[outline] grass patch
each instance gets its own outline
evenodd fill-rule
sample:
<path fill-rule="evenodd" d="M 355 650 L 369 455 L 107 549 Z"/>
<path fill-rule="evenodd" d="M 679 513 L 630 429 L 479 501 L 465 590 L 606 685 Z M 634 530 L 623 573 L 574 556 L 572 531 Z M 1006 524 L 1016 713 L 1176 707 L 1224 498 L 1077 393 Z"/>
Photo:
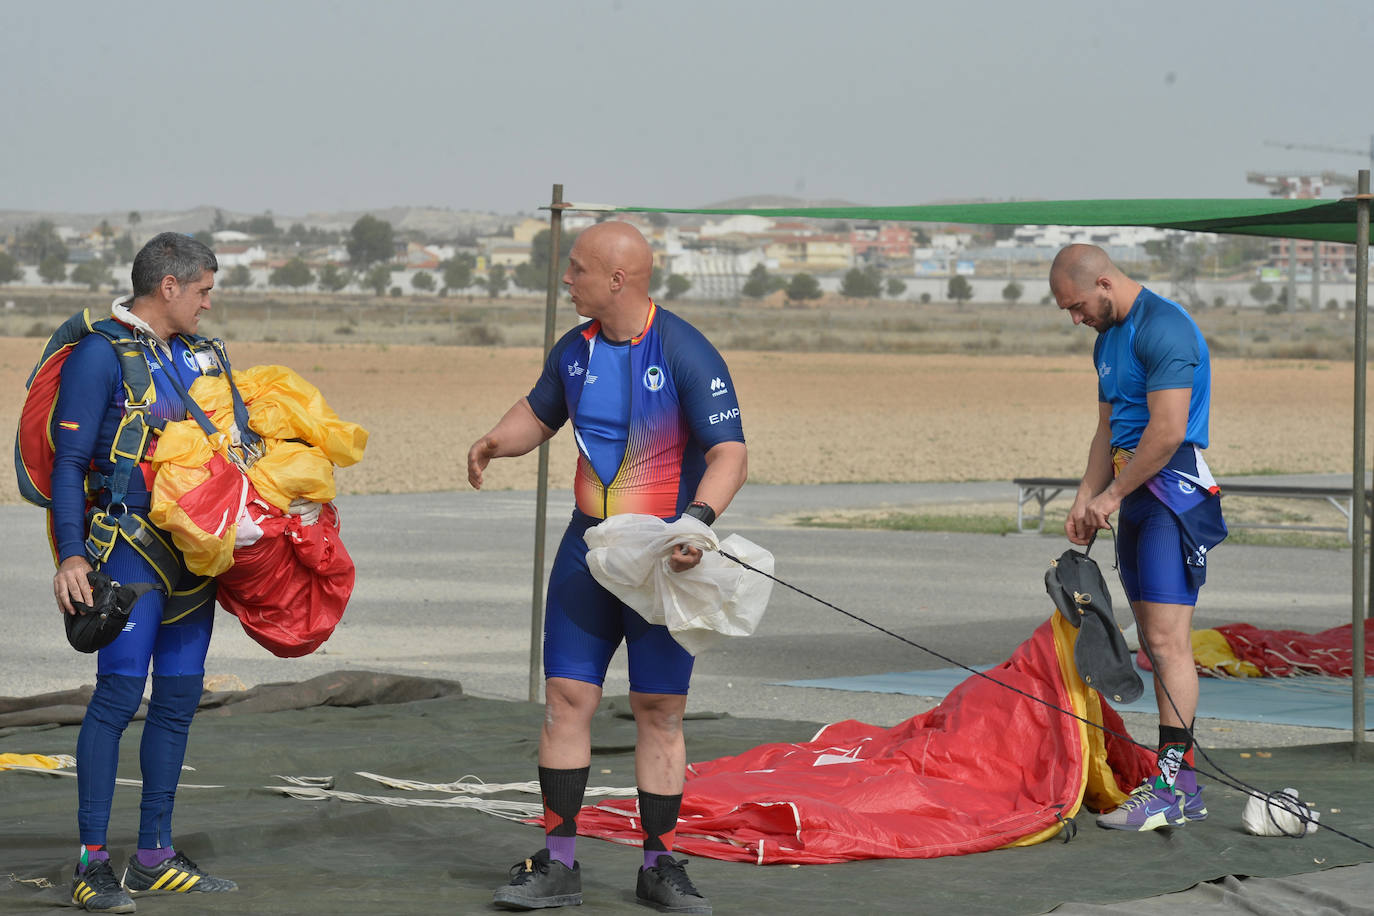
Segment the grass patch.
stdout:
<path fill-rule="evenodd" d="M 889 513 L 885 514 L 863 514 L 840 517 L 803 516 L 797 519 L 796 524 L 806 527 L 842 529 L 869 529 L 903 531 L 934 531 L 952 533 L 968 533 L 1005 535 L 1016 531 L 1015 521 L 1002 516 L 982 515 L 965 515 Z"/>
<path fill-rule="evenodd" d="M 991 513 L 965 513 L 938 511 L 930 513 L 892 512 L 840 512 L 796 517 L 793 521 L 796 526 L 835 529 L 942 532 L 946 533 L 1006 535 L 1017 533 L 1033 534 L 1037 532 L 1030 526 L 1023 532 L 1017 532 L 1015 518 Z M 1292 547 L 1316 549 L 1348 549 L 1349 544 L 1342 534 L 1304 531 L 1261 531 L 1233 528 L 1221 548 L 1228 544 L 1254 546 Z M 1047 516 L 1042 535 L 1063 539 L 1064 517 Z M 1099 540 L 1111 541 L 1114 535 L 1109 529 L 1099 532 Z"/>
<path fill-rule="evenodd" d="M 1344 535 L 1299 531 L 1260 531 L 1232 528 L 1226 540 L 1218 549 L 1224 548 L 1228 544 L 1258 546 L 1297 547 L 1319 549 L 1347 549 L 1351 546 Z"/>

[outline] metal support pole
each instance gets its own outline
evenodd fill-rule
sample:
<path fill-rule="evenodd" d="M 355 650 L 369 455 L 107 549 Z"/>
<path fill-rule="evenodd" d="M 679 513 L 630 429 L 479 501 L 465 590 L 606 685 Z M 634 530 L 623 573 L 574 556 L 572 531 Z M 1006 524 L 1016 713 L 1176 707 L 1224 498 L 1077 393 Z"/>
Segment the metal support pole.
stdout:
<path fill-rule="evenodd" d="M 1370 170 L 1359 170 L 1356 206 L 1356 267 L 1355 314 L 1353 499 L 1352 514 L 1354 536 L 1352 546 L 1352 724 L 1353 756 L 1357 761 L 1362 758 L 1365 739 L 1365 620 L 1367 616 L 1364 577 L 1365 573 L 1366 499 L 1365 472 L 1366 402 L 1370 209 Z"/>
<path fill-rule="evenodd" d="M 1320 258 L 1322 242 L 1313 239 L 1312 244 L 1312 271 L 1310 279 L 1310 294 L 1311 310 L 1315 312 L 1321 310 L 1320 295 Z"/>
<path fill-rule="evenodd" d="M 549 446 L 547 439 L 538 448 L 538 473 L 536 507 L 528 686 L 529 701 L 538 701 L 540 692 L 545 551 L 548 492 Z M 547 278 L 546 306 L 543 353 L 547 356 L 554 343 L 555 319 L 559 278 L 561 219 L 563 208 L 563 185 L 553 184 L 550 211 L 549 264 Z"/>
<path fill-rule="evenodd" d="M 1296 295 L 1297 253 L 1297 239 L 1288 238 L 1289 255 L 1288 259 L 1287 294 L 1286 311 L 1293 312 L 1299 310 Z"/>

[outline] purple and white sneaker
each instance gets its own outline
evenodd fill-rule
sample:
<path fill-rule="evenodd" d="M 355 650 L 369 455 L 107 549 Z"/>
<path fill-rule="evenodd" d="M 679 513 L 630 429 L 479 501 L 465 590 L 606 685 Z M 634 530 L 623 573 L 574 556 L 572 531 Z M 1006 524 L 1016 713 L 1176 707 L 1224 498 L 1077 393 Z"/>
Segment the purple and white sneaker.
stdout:
<path fill-rule="evenodd" d="M 1155 788 L 1150 780 L 1136 788 L 1125 802 L 1114 810 L 1101 815 L 1096 820 L 1097 825 L 1104 828 L 1133 831 L 1147 831 L 1184 824 L 1187 820 L 1183 811 L 1183 796 L 1170 788 Z"/>
<path fill-rule="evenodd" d="M 1207 817 L 1208 811 L 1202 796 L 1202 789 L 1200 785 L 1193 794 L 1180 793 L 1182 798 L 1182 811 L 1187 821 L 1201 821 Z"/>

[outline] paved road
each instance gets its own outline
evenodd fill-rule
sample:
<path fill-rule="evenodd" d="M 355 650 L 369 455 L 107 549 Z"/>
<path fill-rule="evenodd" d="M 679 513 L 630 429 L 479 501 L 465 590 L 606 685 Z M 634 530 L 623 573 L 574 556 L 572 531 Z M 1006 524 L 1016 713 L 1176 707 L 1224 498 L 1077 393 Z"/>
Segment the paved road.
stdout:
<path fill-rule="evenodd" d="M 345 667 L 456 678 L 472 694 L 524 700 L 528 692 L 534 493 L 462 491 L 398 496 L 352 496 L 341 501 L 345 541 L 358 567 L 358 583 L 345 619 L 323 650 L 303 659 L 276 659 L 246 637 L 231 617 L 219 615 L 207 673 L 236 677 L 245 684 L 301 679 Z M 1069 545 L 1060 537 L 1029 535 L 1000 536 L 798 528 L 786 519 L 794 513 L 829 509 L 1003 501 L 1014 510 L 1016 490 L 1008 481 L 954 484 L 748 486 L 716 527 L 719 534 L 738 533 L 773 551 L 779 578 L 951 658 L 970 665 L 999 663 L 1051 612 L 1042 582 L 1047 563 Z M 693 684 L 692 709 L 815 721 L 852 717 L 893 724 L 934 704 L 923 698 L 777 686 L 776 681 L 949 667 L 948 662 L 883 635 L 789 589 L 777 587 L 759 632 L 699 658 Z M 1350 622 L 1350 553 L 1343 550 L 1226 546 L 1218 549 L 1197 617 L 1199 627 L 1236 621 L 1314 631 Z M 52 602 L 41 512 L 26 506 L 0 506 L 0 542 L 7 560 L 0 577 L 0 616 L 11 632 L 0 646 L 0 695 L 29 695 L 92 682 L 94 664 L 67 646 Z M 1203 722 L 1199 730 L 1204 743 L 1264 745 L 1348 739 L 1348 731 Z M 566 490 L 551 494 L 547 557 L 551 560 L 572 497 Z M 617 659 L 607 686 L 608 695 L 626 691 L 623 660 Z M 1153 741 L 1153 717 L 1126 720 L 1136 737 Z M 1110 541 L 1093 554 L 1105 567 Z M 1114 605 L 1127 607 L 1117 585 Z"/>

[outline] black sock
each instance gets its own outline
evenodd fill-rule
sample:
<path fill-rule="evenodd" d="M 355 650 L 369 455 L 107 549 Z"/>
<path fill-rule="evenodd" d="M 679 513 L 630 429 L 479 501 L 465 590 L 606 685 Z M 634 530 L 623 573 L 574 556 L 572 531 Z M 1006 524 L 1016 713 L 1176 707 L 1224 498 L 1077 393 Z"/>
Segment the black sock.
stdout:
<path fill-rule="evenodd" d="M 641 827 L 645 834 L 643 845 L 646 867 L 652 865 L 659 855 L 671 852 L 682 801 L 682 794 L 668 796 L 655 794 L 640 789 L 638 793 Z"/>
<path fill-rule="evenodd" d="M 575 769 L 557 769 L 540 766 L 537 771 L 545 810 L 545 829 L 547 834 L 558 836 L 576 836 L 576 816 L 582 805 L 585 789 L 589 775 L 589 766 Z"/>

